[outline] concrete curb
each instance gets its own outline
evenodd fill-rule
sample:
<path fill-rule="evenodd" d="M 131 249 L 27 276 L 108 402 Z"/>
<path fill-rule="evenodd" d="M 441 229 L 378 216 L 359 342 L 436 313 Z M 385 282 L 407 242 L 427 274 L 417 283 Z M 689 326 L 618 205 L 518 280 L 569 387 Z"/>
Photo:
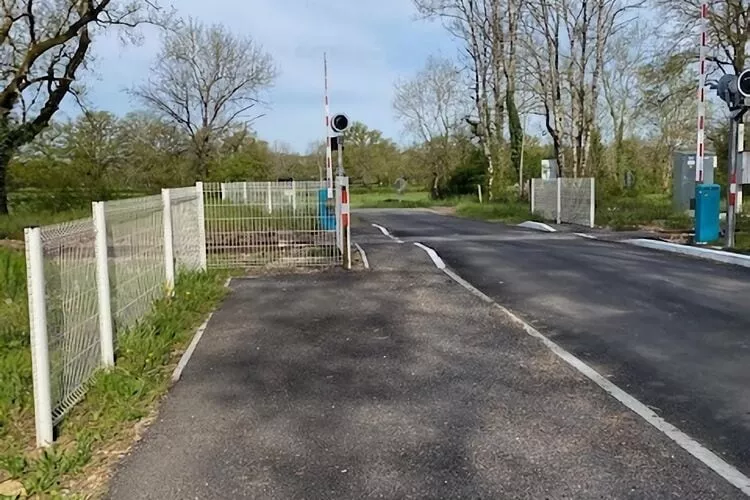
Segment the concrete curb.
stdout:
<path fill-rule="evenodd" d="M 363 263 L 364 268 L 368 270 L 370 269 L 369 261 L 366 254 L 364 250 L 359 244 L 355 242 L 354 245 L 359 253 Z"/>
<path fill-rule="evenodd" d="M 537 230 L 547 232 L 557 232 L 557 230 L 547 224 L 533 221 L 526 221 L 517 225 L 520 227 Z"/>
<path fill-rule="evenodd" d="M 655 240 L 641 239 L 623 240 L 624 244 L 625 243 L 651 249 L 660 250 L 689 256 L 750 268 L 750 256 L 742 255 L 724 251 L 689 246 Z"/>
<path fill-rule="evenodd" d="M 179 381 L 183 372 L 194 352 L 206 329 L 215 311 L 211 311 L 202 324 L 197 329 L 188 347 L 181 357 L 177 365 L 173 371 L 171 379 L 171 385 Z M 223 286 L 227 288 L 230 286 L 232 278 L 228 277 Z"/>

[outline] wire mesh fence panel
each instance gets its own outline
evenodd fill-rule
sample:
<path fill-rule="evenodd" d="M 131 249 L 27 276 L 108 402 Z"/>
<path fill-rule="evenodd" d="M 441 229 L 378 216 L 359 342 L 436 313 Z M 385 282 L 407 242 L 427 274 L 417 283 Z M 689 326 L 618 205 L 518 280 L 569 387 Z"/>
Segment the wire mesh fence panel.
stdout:
<path fill-rule="evenodd" d="M 533 210 L 546 219 L 568 223 L 589 226 L 594 226 L 594 178 L 560 178 L 558 179 L 534 179 L 532 185 Z M 558 217 L 558 207 L 560 212 Z"/>
<path fill-rule="evenodd" d="M 540 215 L 545 219 L 553 221 L 557 219 L 557 179 L 540 179 L 538 178 L 533 180 L 533 191 L 532 195 L 534 200 L 534 212 Z"/>
<path fill-rule="evenodd" d="M 107 228 L 110 284 L 112 303 L 112 312 L 117 333 L 132 326 L 150 310 L 155 299 L 163 296 L 165 289 L 163 214 L 162 196 L 153 196 L 106 202 L 105 207 Z"/>
<path fill-rule="evenodd" d="M 301 266 L 323 266 L 341 263 L 341 255 L 336 246 L 334 209 L 333 200 L 327 200 L 325 184 L 318 181 L 301 182 L 252 182 L 204 183 L 205 226 L 207 254 L 207 264 L 209 268 L 238 268 L 262 266 L 296 267 Z"/>
<path fill-rule="evenodd" d="M 47 327 L 49 355 L 50 382 L 53 422 L 57 424 L 62 417 L 84 394 L 86 383 L 100 364 L 100 346 L 98 322 L 98 305 L 95 248 L 95 232 L 92 218 L 88 218 L 40 228 L 41 233 L 46 289 Z"/>
<path fill-rule="evenodd" d="M 560 218 L 563 222 L 587 226 L 591 225 L 593 205 L 592 202 L 592 178 L 563 178 L 560 186 L 561 210 Z"/>
<path fill-rule="evenodd" d="M 170 195 L 174 252 L 176 267 L 191 270 L 200 269 L 201 265 L 200 257 L 201 253 L 200 225 L 198 192 L 195 186 L 175 189 L 170 189 Z"/>

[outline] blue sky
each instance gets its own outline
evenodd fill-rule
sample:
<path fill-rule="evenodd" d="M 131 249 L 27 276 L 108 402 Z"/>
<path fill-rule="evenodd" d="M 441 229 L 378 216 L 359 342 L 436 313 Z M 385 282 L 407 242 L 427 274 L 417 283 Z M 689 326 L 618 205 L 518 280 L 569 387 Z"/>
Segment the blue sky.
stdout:
<path fill-rule="evenodd" d="M 280 71 L 276 84 L 264 98 L 270 103 L 265 115 L 253 125 L 262 138 L 271 142 L 282 141 L 302 153 L 312 142 L 324 136 L 322 54 L 328 52 L 331 112 L 346 112 L 351 119 L 361 121 L 402 143 L 409 141 L 399 139 L 402 126 L 394 118 L 391 106 L 394 82 L 400 78 L 408 78 L 418 71 L 430 54 L 456 57 L 455 45 L 440 24 L 419 20 L 411 0 L 178 0 L 180 15 L 197 17 L 208 23 L 222 23 L 238 34 L 249 34 L 273 56 Z M 98 39 L 96 58 L 87 99 L 97 108 L 123 115 L 137 107 L 122 90 L 145 79 L 160 45 L 158 32 L 148 30 L 140 46 L 122 46 L 115 36 Z"/>

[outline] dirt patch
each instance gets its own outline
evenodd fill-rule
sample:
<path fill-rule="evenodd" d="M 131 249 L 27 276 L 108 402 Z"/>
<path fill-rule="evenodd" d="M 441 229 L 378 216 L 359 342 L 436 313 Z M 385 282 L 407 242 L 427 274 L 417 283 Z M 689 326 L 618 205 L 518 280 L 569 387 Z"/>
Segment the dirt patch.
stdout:
<path fill-rule="evenodd" d="M 9 248 L 13 250 L 23 251 L 25 247 L 24 242 L 19 240 L 5 239 L 0 239 L 0 248 Z"/>
<path fill-rule="evenodd" d="M 456 213 L 456 207 L 433 207 L 428 210 L 437 213 L 441 215 L 455 215 Z"/>

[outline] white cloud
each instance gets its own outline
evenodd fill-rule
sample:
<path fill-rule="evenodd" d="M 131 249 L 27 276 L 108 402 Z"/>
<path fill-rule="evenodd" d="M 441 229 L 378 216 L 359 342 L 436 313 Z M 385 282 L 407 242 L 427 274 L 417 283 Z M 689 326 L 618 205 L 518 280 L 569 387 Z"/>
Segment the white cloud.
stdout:
<path fill-rule="evenodd" d="M 274 56 L 281 74 L 270 94 L 271 108 L 256 124 L 259 134 L 270 141 L 283 140 L 302 152 L 309 142 L 323 136 L 322 113 L 323 84 L 322 53 L 327 51 L 329 62 L 330 96 L 333 111 L 344 111 L 351 116 L 394 137 L 400 127 L 394 122 L 391 111 L 392 85 L 396 78 L 415 72 L 429 53 L 450 51 L 451 43 L 438 25 L 414 21 L 414 11 L 410 0 L 212 0 L 179 0 L 179 13 L 211 23 L 222 23 L 237 33 L 250 35 Z M 98 61 L 95 68 L 101 79 L 90 94 L 93 101 L 100 107 L 120 113 L 127 112 L 132 105 L 121 91 L 146 77 L 159 45 L 159 35 L 150 29 L 142 46 L 121 48 L 114 37 L 106 37 L 97 44 Z"/>

